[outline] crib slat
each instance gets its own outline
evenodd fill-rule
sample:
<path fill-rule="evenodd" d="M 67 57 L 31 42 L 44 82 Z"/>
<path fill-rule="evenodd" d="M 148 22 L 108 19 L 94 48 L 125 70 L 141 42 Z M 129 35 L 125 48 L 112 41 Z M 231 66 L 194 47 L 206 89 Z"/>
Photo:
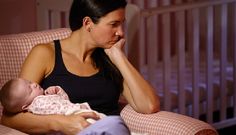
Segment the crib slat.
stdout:
<path fill-rule="evenodd" d="M 221 34 L 220 51 L 221 51 L 220 54 L 220 94 L 221 102 L 220 109 L 221 107 L 220 114 L 220 118 L 221 120 L 225 120 L 226 118 L 226 113 L 227 105 L 226 100 L 227 102 L 226 95 L 227 97 L 226 77 L 226 73 L 227 55 L 227 9 L 228 9 L 226 4 L 222 4 L 220 8 L 221 14 L 220 12 Z"/>
<path fill-rule="evenodd" d="M 186 113 L 185 104 L 186 106 L 185 93 L 185 58 L 185 12 L 183 11 L 179 12 L 178 11 L 175 15 L 176 23 L 175 21 L 176 35 L 176 42 L 178 57 L 177 63 L 178 63 L 178 96 L 179 94 L 178 98 L 179 102 L 178 104 L 179 108 L 179 113 L 184 114 Z"/>
<path fill-rule="evenodd" d="M 66 26 L 66 12 L 60 12 L 60 27 L 65 28 Z"/>
<path fill-rule="evenodd" d="M 148 61 L 147 59 L 148 69 L 148 79 L 153 86 L 155 87 L 156 83 L 154 82 L 155 78 L 155 72 L 157 60 L 157 53 L 156 55 L 157 51 L 156 36 L 155 32 L 156 34 L 156 27 L 153 27 L 157 25 L 154 25 L 156 21 L 156 18 L 152 17 L 149 17 L 147 20 L 147 32 L 148 30 L 147 46 L 148 50 L 147 48 L 148 53 L 147 55 Z"/>
<path fill-rule="evenodd" d="M 39 8 L 39 4 L 38 2 L 37 11 L 37 30 L 49 29 L 49 17 L 50 19 L 49 15 L 51 13 L 47 10 L 45 10 L 40 7 Z M 40 24 L 38 20 L 42 20 L 40 22 Z"/>
<path fill-rule="evenodd" d="M 126 16 L 126 35 L 127 36 L 126 41 L 125 51 L 128 57 L 128 58 L 132 63 L 135 67 L 136 68 L 139 70 L 139 53 L 138 53 L 140 49 L 139 48 L 139 43 L 137 39 L 138 39 L 139 34 L 140 18 L 140 8 L 133 4 L 128 4 L 126 8 L 125 16 Z"/>
<path fill-rule="evenodd" d="M 192 110 L 192 117 L 197 118 L 198 120 L 199 116 L 199 90 L 198 86 L 199 82 L 199 54 L 198 56 L 199 50 L 199 20 L 197 19 L 198 17 L 196 13 L 199 13 L 195 11 L 198 11 L 196 7 L 195 9 L 186 9 L 187 11 L 187 36 L 187 46 L 188 50 L 192 56 L 190 56 L 192 60 L 192 93 L 193 99 Z M 187 0 L 187 2 L 194 2 L 194 0 Z"/>
<path fill-rule="evenodd" d="M 200 28 L 199 11 L 199 9 L 194 9 L 189 11 L 188 12 L 188 23 L 189 21 L 188 31 L 189 35 L 188 40 L 190 54 L 192 54 L 192 75 L 192 81 L 193 99 L 193 107 L 192 109 L 194 118 L 199 118 L 199 82 L 200 84 L 199 79 L 199 50 Z"/>
<path fill-rule="evenodd" d="M 61 26 L 60 22 L 61 22 L 60 18 L 61 20 L 60 16 L 61 18 L 60 13 L 61 12 L 55 11 L 51 11 L 51 21 L 50 19 L 51 24 L 50 27 L 51 25 L 50 29 L 60 28 Z"/>
<path fill-rule="evenodd" d="M 69 12 L 65 12 L 65 19 L 68 20 L 69 20 Z M 67 28 L 69 28 L 69 21 L 66 21 L 65 23 Z"/>
<path fill-rule="evenodd" d="M 168 111 L 172 110 L 171 109 L 171 98 L 170 89 L 171 71 L 171 65 L 170 60 L 171 62 L 170 53 L 170 43 L 171 39 L 170 28 L 170 13 L 160 14 L 161 22 L 161 28 L 162 26 L 161 33 L 162 37 L 161 41 L 163 48 L 162 46 L 163 66 L 163 85 L 164 103 L 164 109 Z M 164 0 L 166 1 L 161 1 L 161 6 L 171 5 L 170 4 L 170 0 Z"/>
<path fill-rule="evenodd" d="M 206 52 L 206 63 L 207 67 L 206 72 L 207 70 L 206 74 L 207 92 L 207 121 L 208 123 L 212 123 L 213 121 L 213 75 L 212 73 L 213 69 L 212 65 L 213 67 L 213 8 L 214 7 L 210 6 L 207 8 L 206 23 L 207 31 Z"/>
<path fill-rule="evenodd" d="M 170 20 L 170 14 L 168 13 L 164 14 L 163 14 L 161 18 L 162 18 L 162 27 L 163 27 L 162 31 L 163 39 L 162 37 L 163 51 L 163 81 L 164 99 L 164 104 L 165 110 L 169 110 L 168 111 L 171 109 L 171 105 L 170 98 L 171 100 L 170 89 L 170 82 L 171 78 L 170 75 L 171 69 L 171 65 L 170 60 L 171 62 L 170 53 Z"/>
<path fill-rule="evenodd" d="M 177 58 L 177 83 L 178 99 L 178 103 L 179 113 L 184 114 L 186 114 L 186 109 L 185 90 L 185 13 L 184 11 L 180 11 L 175 13 L 174 12 L 174 16 L 175 22 L 174 21 L 175 27 L 175 33 L 174 38 L 177 48 L 176 46 Z M 175 4 L 180 4 L 184 1 L 180 0 L 175 0 L 174 3 Z"/>
<path fill-rule="evenodd" d="M 233 82 L 234 86 L 233 88 L 234 90 L 234 100 L 233 104 L 234 108 L 234 116 L 236 116 L 236 106 L 235 108 L 236 104 L 236 3 L 233 3 L 233 10 L 232 8 L 233 14 L 233 20 L 232 18 L 233 23 L 232 21 L 233 27 L 232 26 L 233 30 L 233 34 L 232 32 L 233 37 L 232 35 L 233 39 L 233 50 L 234 48 L 233 55 L 234 53 L 233 58 L 234 56 L 233 61 L 234 59 L 233 64 L 233 75 L 234 73 L 233 77 L 234 81 L 233 79 L 234 84 Z"/>
<path fill-rule="evenodd" d="M 140 67 L 139 69 L 142 70 L 141 68 L 146 67 L 146 56 L 147 58 L 146 51 L 146 46 L 144 46 L 145 42 L 145 36 L 146 34 L 145 29 L 145 25 L 144 18 L 141 18 L 140 22 L 139 37 L 144 37 L 142 38 L 137 39 L 139 40 L 139 43 L 140 47 L 139 45 L 140 50 L 139 51 L 140 57 L 139 61 Z"/>
<path fill-rule="evenodd" d="M 155 78 L 156 74 L 155 72 L 157 63 L 157 31 L 157 16 L 152 16 L 147 19 L 147 46 L 148 44 L 147 49 L 148 55 L 147 53 L 148 71 L 148 79 L 155 88 L 156 88 L 158 84 L 155 82 Z M 152 1 L 150 2 L 149 3 L 149 7 L 155 6 L 156 4 L 156 2 Z"/>
<path fill-rule="evenodd" d="M 145 37 L 146 39 L 145 34 L 146 36 L 145 26 L 145 22 L 143 17 L 141 17 L 140 20 L 139 37 L 141 37 L 137 40 L 139 40 L 139 55 L 140 55 L 139 59 L 140 57 L 139 62 L 139 68 L 143 73 L 144 71 L 142 70 L 146 70 L 142 68 L 145 68 L 147 63 L 146 62 L 147 55 L 146 54 Z M 135 1 L 135 4 L 139 5 L 139 6 L 142 10 L 144 7 L 144 1 L 142 1 L 138 0 L 140 1 Z"/>

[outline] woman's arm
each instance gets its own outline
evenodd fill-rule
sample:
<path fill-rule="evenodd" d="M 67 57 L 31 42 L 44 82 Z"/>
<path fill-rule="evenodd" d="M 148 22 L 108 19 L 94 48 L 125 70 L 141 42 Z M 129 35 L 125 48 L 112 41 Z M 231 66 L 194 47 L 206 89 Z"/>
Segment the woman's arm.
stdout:
<path fill-rule="evenodd" d="M 151 113 L 156 112 L 160 110 L 160 103 L 159 98 L 155 93 L 154 89 L 142 76 L 132 65 L 128 60 L 122 50 L 122 49 L 124 45 L 124 39 L 122 39 L 119 41 L 109 49 L 104 50 L 111 60 L 117 67 L 120 71 L 124 79 L 124 88 L 123 93 L 122 93 L 129 103 L 137 112 L 144 113 Z"/>
<path fill-rule="evenodd" d="M 46 116 L 41 116 L 37 117 L 37 116 L 30 113 L 20 113 L 12 115 L 4 113 L 2 117 L 2 124 L 3 124 L 10 127 L 17 129 L 23 132 L 31 134 L 32 133 L 48 133 L 53 130 L 57 130 L 56 125 L 60 126 L 59 125 L 61 124 L 54 123 L 54 119 L 57 119 L 54 117 L 58 117 L 56 115 Z M 54 124 L 51 123 L 53 122 Z"/>
<path fill-rule="evenodd" d="M 54 66 L 54 58 L 55 60 L 54 52 L 54 48 L 52 44 L 43 44 L 41 45 L 37 45 L 34 47 L 32 49 L 25 60 L 21 68 L 21 70 L 19 76 L 20 77 L 31 81 L 40 84 L 41 80 L 47 76 L 49 74 L 50 74 Z"/>
<path fill-rule="evenodd" d="M 35 115 L 31 113 L 25 112 L 27 113 L 20 113 L 13 115 L 8 115 L 4 113 L 1 120 L 2 120 L 2 124 L 19 130 L 26 133 L 31 134 L 36 134 L 49 133 L 55 131 L 60 131 L 67 135 L 73 135 L 79 132 L 83 129 L 89 125 L 89 123 L 84 119 L 87 118 L 98 119 L 98 115 L 97 117 L 95 113 L 90 113 L 88 112 L 75 115 L 66 116 L 62 115 Z"/>

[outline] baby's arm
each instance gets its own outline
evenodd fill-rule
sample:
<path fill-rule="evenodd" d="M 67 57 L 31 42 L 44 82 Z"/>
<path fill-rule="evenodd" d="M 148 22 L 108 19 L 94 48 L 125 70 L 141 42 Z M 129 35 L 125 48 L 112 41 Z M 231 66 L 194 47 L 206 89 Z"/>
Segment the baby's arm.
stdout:
<path fill-rule="evenodd" d="M 51 86 L 47 88 L 44 93 L 46 95 L 51 95 L 56 94 L 62 97 L 63 97 L 63 99 L 69 100 L 69 98 L 65 91 L 59 86 Z"/>

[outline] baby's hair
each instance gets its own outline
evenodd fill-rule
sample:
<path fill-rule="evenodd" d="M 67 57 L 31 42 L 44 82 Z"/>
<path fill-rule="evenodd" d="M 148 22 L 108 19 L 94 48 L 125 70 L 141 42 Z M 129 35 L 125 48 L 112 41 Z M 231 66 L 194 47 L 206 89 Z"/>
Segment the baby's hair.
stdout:
<path fill-rule="evenodd" d="M 12 102 L 15 100 L 13 96 L 15 91 L 13 90 L 18 87 L 16 87 L 17 83 L 20 80 L 18 78 L 12 79 L 6 82 L 3 86 L 0 91 L 0 101 L 3 107 L 4 107 L 4 111 L 6 111 L 12 113 L 16 113 L 17 105 L 19 103 L 15 102 Z"/>

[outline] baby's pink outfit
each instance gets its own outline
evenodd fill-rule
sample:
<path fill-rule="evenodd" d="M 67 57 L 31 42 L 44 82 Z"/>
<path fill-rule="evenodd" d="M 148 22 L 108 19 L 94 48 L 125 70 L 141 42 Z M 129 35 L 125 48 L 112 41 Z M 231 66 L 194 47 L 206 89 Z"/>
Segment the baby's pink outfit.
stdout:
<path fill-rule="evenodd" d="M 51 86 L 53 87 L 57 87 L 61 90 L 56 94 L 50 95 L 41 95 L 36 97 L 33 101 L 28 107 L 28 111 L 33 113 L 36 114 L 46 115 L 51 114 L 60 114 L 69 115 L 75 113 L 90 112 L 94 112 L 100 116 L 100 118 L 106 117 L 105 116 L 105 115 L 101 113 L 99 113 L 91 109 L 88 103 L 77 103 L 75 104 L 70 101 L 67 95 L 61 87 L 57 86 Z M 90 121 L 93 122 L 95 121 Z"/>

